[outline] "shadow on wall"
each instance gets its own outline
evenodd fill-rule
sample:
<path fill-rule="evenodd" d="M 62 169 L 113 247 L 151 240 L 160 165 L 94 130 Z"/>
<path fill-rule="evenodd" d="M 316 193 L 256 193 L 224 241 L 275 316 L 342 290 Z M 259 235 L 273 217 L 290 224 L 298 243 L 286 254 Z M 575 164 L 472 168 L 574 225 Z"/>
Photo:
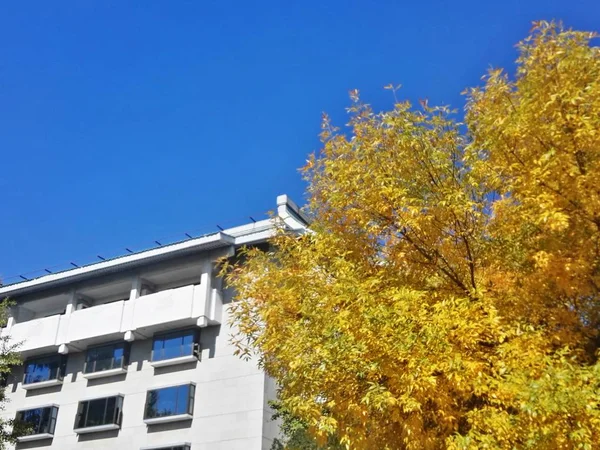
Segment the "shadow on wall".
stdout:
<path fill-rule="evenodd" d="M 202 329 L 200 336 L 200 344 L 202 350 L 208 349 L 208 358 L 210 359 L 214 358 L 215 354 L 216 346 L 217 339 L 220 333 L 221 329 L 221 324 L 216 326 L 210 326 Z"/>
<path fill-rule="evenodd" d="M 144 361 L 149 361 L 152 349 L 152 338 L 147 339 L 137 339 L 131 343 L 129 359 L 128 372 L 142 371 Z"/>
<path fill-rule="evenodd" d="M 26 395 L 26 397 L 33 397 L 52 393 L 56 393 L 62 390 L 62 384 L 57 385 L 49 387 L 30 390 L 27 390 Z"/>
<path fill-rule="evenodd" d="M 17 390 L 19 382 L 21 382 L 23 378 L 23 373 L 24 369 L 23 366 L 15 366 L 10 373 L 7 378 L 7 389 L 10 384 L 10 392 L 14 394 Z"/>
<path fill-rule="evenodd" d="M 18 450 L 32 449 L 36 448 L 45 447 L 49 447 L 52 443 L 52 438 L 48 438 L 50 439 L 46 439 L 35 441 L 17 443 L 15 449 Z"/>
<path fill-rule="evenodd" d="M 198 363 L 197 360 L 193 362 L 189 362 L 171 366 L 161 367 L 154 368 L 154 374 L 159 375 L 177 372 L 181 372 L 187 370 L 191 370 L 196 368 Z"/>
<path fill-rule="evenodd" d="M 92 379 L 88 380 L 87 385 L 89 387 L 97 386 L 107 384 L 114 383 L 122 381 L 124 381 L 126 377 L 125 373 L 121 374 L 119 374 L 107 377 L 100 378 L 96 379 Z"/>
<path fill-rule="evenodd" d="M 234 297 L 235 292 L 233 288 L 228 286 L 224 286 L 222 290 L 222 301 L 224 305 L 226 305 L 232 302 Z"/>
<path fill-rule="evenodd" d="M 178 430 L 183 429 L 190 428 L 192 424 L 192 419 L 182 421 L 166 423 L 160 424 L 148 425 L 148 433 L 154 433 L 168 431 Z"/>
<path fill-rule="evenodd" d="M 97 432 L 91 433 L 78 435 L 78 442 L 84 442 L 88 441 L 106 439 L 118 437 L 119 431 L 121 430 L 109 430 L 111 431 Z"/>

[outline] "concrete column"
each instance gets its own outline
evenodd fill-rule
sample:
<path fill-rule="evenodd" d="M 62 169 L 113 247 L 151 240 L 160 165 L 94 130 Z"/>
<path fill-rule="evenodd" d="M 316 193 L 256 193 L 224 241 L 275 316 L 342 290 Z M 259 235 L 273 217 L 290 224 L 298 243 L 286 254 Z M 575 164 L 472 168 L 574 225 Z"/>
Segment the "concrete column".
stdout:
<path fill-rule="evenodd" d="M 204 327 L 208 326 L 210 307 L 212 288 L 212 279 L 213 265 L 212 260 L 209 259 L 204 262 L 201 269 L 202 271 L 200 279 L 200 285 L 196 286 L 195 303 L 198 302 L 197 306 L 193 307 L 195 317 L 198 317 L 197 324 L 200 327 Z M 196 295 L 198 296 L 196 301 Z"/>
<path fill-rule="evenodd" d="M 135 330 L 134 325 L 134 316 L 136 307 L 139 307 L 138 303 L 144 287 L 148 285 L 151 289 L 155 287 L 150 283 L 138 275 L 135 275 L 132 280 L 132 285 L 129 299 L 125 301 L 121 325 L 121 330 L 124 334 L 124 340 L 128 342 L 132 342 L 136 339 L 143 339 L 147 337 L 138 331 Z"/>
<path fill-rule="evenodd" d="M 77 302 L 78 297 L 75 291 L 76 290 L 72 290 L 69 295 L 69 300 L 66 307 L 65 312 L 65 316 L 69 316 L 70 314 L 76 310 Z"/>
<path fill-rule="evenodd" d="M 142 286 L 142 282 L 143 282 L 142 278 L 138 276 L 135 276 L 132 281 L 132 286 L 131 288 L 129 300 L 133 300 L 139 298 L 141 293 Z"/>

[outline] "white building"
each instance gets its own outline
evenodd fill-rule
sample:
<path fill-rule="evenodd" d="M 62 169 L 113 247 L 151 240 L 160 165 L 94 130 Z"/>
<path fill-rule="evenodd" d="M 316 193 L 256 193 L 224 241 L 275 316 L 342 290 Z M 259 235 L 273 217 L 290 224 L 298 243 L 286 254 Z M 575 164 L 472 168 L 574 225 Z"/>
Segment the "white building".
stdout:
<path fill-rule="evenodd" d="M 20 438 L 16 449 L 91 449 L 138 450 L 143 449 L 182 450 L 268 450 L 277 434 L 277 424 L 272 421 L 267 402 L 274 396 L 274 384 L 256 366 L 235 356 L 229 342 L 228 309 L 232 294 L 216 275 L 215 260 L 221 256 L 234 257 L 241 245 L 260 245 L 275 231 L 272 220 L 263 220 L 200 237 L 1 287 L 0 298 L 8 297 L 16 303 L 3 333 L 21 344 L 23 366 L 14 369 L 6 387 L 7 405 L 1 416 L 26 421 L 32 425 L 32 434 Z M 277 214 L 292 230 L 303 231 L 306 222 L 296 205 L 284 195 L 277 198 Z"/>

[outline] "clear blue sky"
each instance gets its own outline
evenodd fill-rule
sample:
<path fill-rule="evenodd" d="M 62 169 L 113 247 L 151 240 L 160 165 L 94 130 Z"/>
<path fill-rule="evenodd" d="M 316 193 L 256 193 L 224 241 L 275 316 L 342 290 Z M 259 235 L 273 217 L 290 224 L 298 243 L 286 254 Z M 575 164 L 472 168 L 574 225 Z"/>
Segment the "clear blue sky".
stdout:
<path fill-rule="evenodd" d="M 77 1 L 2 2 L 0 9 L 0 274 L 8 284 L 10 277 L 48 267 L 66 268 L 71 260 L 81 265 L 94 261 L 97 254 L 107 257 L 152 246 L 155 239 L 168 242 L 178 238 L 248 221 L 247 216 L 259 217 L 274 206 L 277 194 L 286 193 L 302 204 L 304 185 L 296 169 L 304 163 L 307 154 L 317 149 L 321 113 L 325 111 L 343 125 L 348 89 L 359 88 L 364 100 L 382 109 L 391 106 L 391 96 L 381 88 L 390 82 L 403 84 L 401 96 L 462 107 L 461 90 L 476 84 L 489 66 L 511 67 L 516 55 L 514 44 L 526 35 L 533 20 L 558 18 L 573 28 L 600 31 L 600 2 L 596 0 L 418 1 L 135 1 Z"/>

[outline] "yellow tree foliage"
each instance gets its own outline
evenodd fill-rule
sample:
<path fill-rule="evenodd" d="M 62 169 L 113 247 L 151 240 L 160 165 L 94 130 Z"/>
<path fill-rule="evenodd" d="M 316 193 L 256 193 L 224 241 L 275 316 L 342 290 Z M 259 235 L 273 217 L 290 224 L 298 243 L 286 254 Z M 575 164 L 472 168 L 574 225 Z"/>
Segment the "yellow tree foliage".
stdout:
<path fill-rule="evenodd" d="M 321 151 L 311 157 L 303 171 L 309 184 L 307 211 L 312 218 L 311 231 L 297 237 L 280 230 L 269 251 L 248 248 L 244 260 L 226 268 L 228 283 L 237 289 L 239 301 L 233 304 L 234 320 L 240 331 L 233 339 L 244 356 L 256 351 L 265 370 L 279 382 L 282 406 L 309 425 L 310 432 L 321 441 L 334 434 L 349 449 L 524 448 L 600 448 L 600 127 L 600 51 L 590 44 L 594 34 L 565 30 L 555 23 L 536 23 L 530 36 L 521 43 L 515 79 L 496 69 L 484 77 L 484 87 L 469 90 L 464 124 L 455 123 L 448 108 L 397 102 L 392 110 L 376 114 L 352 92 L 348 133 L 337 130 L 324 118 Z"/>

